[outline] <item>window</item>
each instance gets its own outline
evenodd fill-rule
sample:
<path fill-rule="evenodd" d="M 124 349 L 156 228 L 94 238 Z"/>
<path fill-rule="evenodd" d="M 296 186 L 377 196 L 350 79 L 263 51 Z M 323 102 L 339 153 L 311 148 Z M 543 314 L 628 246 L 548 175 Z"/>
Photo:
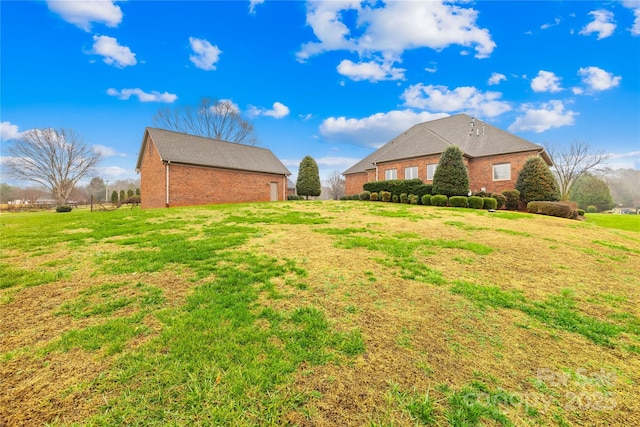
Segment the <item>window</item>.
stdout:
<path fill-rule="evenodd" d="M 428 164 L 427 167 L 427 180 L 432 181 L 435 173 L 436 167 L 437 169 L 438 164 Z"/>
<path fill-rule="evenodd" d="M 393 180 L 397 179 L 397 170 L 395 169 L 389 169 L 385 171 L 385 180 Z"/>
<path fill-rule="evenodd" d="M 493 165 L 493 181 L 511 180 L 511 167 L 509 162 L 505 164 L 499 164 Z"/>
<path fill-rule="evenodd" d="M 409 168 L 405 168 L 405 179 L 413 179 L 418 178 L 418 167 L 407 167 Z"/>

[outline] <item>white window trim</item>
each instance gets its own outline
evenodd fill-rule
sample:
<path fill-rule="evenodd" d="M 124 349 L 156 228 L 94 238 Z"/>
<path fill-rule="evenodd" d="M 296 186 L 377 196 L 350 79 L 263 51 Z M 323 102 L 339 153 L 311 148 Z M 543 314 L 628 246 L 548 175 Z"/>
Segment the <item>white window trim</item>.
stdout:
<path fill-rule="evenodd" d="M 405 170 L 405 175 L 404 179 L 412 179 L 418 178 L 418 167 L 416 166 L 412 166 L 410 167 L 406 167 Z M 411 174 L 415 176 L 413 176 L 410 178 L 407 175 L 407 171 L 409 170 L 415 170 L 415 174 Z"/>
<path fill-rule="evenodd" d="M 393 169 L 386 169 L 385 172 L 385 180 L 393 180 L 397 179 L 397 169 L 395 168 L 391 168 Z M 388 177 L 388 174 L 394 176 Z"/>
<path fill-rule="evenodd" d="M 501 164 L 496 164 L 492 165 L 492 177 L 493 181 L 510 181 L 511 179 L 511 163 L 499 163 Z M 500 167 L 498 166 L 508 166 L 509 168 L 509 173 L 507 178 L 504 178 L 496 179 L 496 167 Z"/>
<path fill-rule="evenodd" d="M 426 177 L 427 181 L 432 181 L 435 174 L 436 168 L 437 170 L 438 164 L 436 163 L 432 163 L 434 164 L 427 164 L 427 175 Z M 433 166 L 433 172 L 430 178 L 429 175 L 429 167 L 432 166 Z"/>

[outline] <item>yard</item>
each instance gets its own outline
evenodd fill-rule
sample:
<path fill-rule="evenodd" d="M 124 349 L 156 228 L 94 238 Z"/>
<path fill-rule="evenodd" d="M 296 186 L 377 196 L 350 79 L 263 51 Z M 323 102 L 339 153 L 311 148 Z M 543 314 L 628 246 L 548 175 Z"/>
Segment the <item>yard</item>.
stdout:
<path fill-rule="evenodd" d="M 640 233 L 633 227 L 606 228 L 594 223 L 502 211 L 494 212 L 357 201 L 329 202 L 300 201 L 154 210 L 125 209 L 109 212 L 94 212 L 1 214 L 0 315 L 0 425 L 218 425 L 381 426 L 640 425 Z"/>

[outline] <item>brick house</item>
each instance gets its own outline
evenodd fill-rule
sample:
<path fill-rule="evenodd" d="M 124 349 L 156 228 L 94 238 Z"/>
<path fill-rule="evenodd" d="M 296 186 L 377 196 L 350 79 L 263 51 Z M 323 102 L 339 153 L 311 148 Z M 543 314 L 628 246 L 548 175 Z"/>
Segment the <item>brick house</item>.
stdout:
<path fill-rule="evenodd" d="M 396 137 L 344 172 L 345 180 L 345 190 L 347 195 L 358 194 L 363 190 L 363 185 L 367 182 L 394 179 L 407 179 L 418 178 L 427 184 L 433 184 L 433 175 L 441 155 L 449 145 L 456 145 L 463 151 L 465 163 L 468 169 L 470 188 L 472 192 L 486 191 L 491 193 L 514 189 L 519 173 L 528 157 L 541 156 L 550 167 L 553 163 L 543 147 L 464 114 L 460 114 L 444 118 L 417 124 Z"/>
<path fill-rule="evenodd" d="M 140 173 L 142 208 L 153 208 L 240 202 L 252 202 L 286 200 L 289 171 L 271 151 L 266 149 L 149 127 L 145 129 L 135 171 Z"/>

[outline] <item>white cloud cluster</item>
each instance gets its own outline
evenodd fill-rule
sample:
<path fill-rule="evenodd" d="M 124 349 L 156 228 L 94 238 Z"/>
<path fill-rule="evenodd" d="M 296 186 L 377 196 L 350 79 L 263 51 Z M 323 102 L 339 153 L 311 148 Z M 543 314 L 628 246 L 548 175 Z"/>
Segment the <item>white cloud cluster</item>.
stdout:
<path fill-rule="evenodd" d="M 501 81 L 506 81 L 507 77 L 503 74 L 495 72 L 494 71 L 488 80 L 488 85 L 496 85 L 500 84 Z"/>
<path fill-rule="evenodd" d="M 477 58 L 489 57 L 496 46 L 488 30 L 477 26 L 477 11 L 469 7 L 464 7 L 443 1 L 415 2 L 409 1 L 377 2 L 341 1 L 319 2 L 310 0 L 307 4 L 307 23 L 312 29 L 318 41 L 304 43 L 297 55 L 300 62 L 327 51 L 345 50 L 358 53 L 361 58 L 374 58 L 373 62 L 365 61 L 358 63 L 342 61 L 339 72 L 344 72 L 347 77 L 373 81 L 378 76 L 388 80 L 403 78 L 403 72 L 392 67 L 393 62 L 397 61 L 405 50 L 425 47 L 440 50 L 452 45 L 459 45 L 475 49 Z M 356 28 L 349 27 L 351 21 L 348 17 L 356 14 Z M 391 59 L 391 64 L 384 64 Z"/>
<path fill-rule="evenodd" d="M 553 23 L 547 23 L 543 24 L 540 28 L 543 30 L 545 30 L 555 26 L 557 26 L 559 25 L 561 21 L 559 18 L 555 18 Z"/>
<path fill-rule="evenodd" d="M 123 15 L 120 7 L 116 5 L 116 1 L 104 0 L 82 1 L 56 0 L 47 0 L 48 9 L 61 16 L 63 20 L 76 26 L 88 32 L 91 30 L 91 24 L 95 22 L 104 24 L 109 27 L 116 27 L 122 20 Z"/>
<path fill-rule="evenodd" d="M 378 148 L 395 136 L 406 130 L 415 124 L 446 117 L 445 113 L 416 112 L 410 109 L 404 110 L 395 110 L 385 113 L 377 113 L 361 119 L 343 117 L 330 117 L 324 120 L 320 126 L 320 134 L 330 140 L 352 143 L 363 146 Z"/>
<path fill-rule="evenodd" d="M 19 126 L 15 125 L 8 121 L 3 121 L 5 122 L 0 122 L 0 141 L 7 141 L 20 138 L 23 132 L 19 132 Z"/>
<path fill-rule="evenodd" d="M 193 37 L 189 38 L 190 45 L 194 53 L 189 56 L 190 61 L 198 68 L 209 71 L 210 70 L 215 70 L 216 68 L 215 64 L 217 63 L 222 52 L 217 46 L 213 45 L 207 40 Z"/>
<path fill-rule="evenodd" d="M 106 93 L 110 96 L 114 96 L 122 100 L 128 100 L 132 96 L 136 96 L 140 102 L 157 102 L 172 103 L 177 99 L 177 95 L 166 92 L 162 93 L 155 91 L 148 93 L 139 88 L 132 88 L 117 90 L 113 88 L 109 88 Z"/>
<path fill-rule="evenodd" d="M 623 6 L 632 10 L 635 17 L 633 25 L 630 29 L 631 34 L 635 36 L 640 36 L 640 2 L 637 0 L 623 0 Z"/>
<path fill-rule="evenodd" d="M 289 115 L 290 109 L 285 105 L 279 102 L 274 102 L 271 109 L 261 108 L 253 106 L 250 106 L 248 112 L 249 116 L 255 117 L 260 115 L 265 116 L 271 117 L 279 119 Z"/>
<path fill-rule="evenodd" d="M 374 61 L 354 63 L 351 60 L 345 59 L 337 66 L 338 73 L 347 77 L 355 81 L 367 80 L 373 82 L 385 80 L 403 80 L 405 69 L 393 67 L 393 62 L 387 61 L 380 63 Z"/>
<path fill-rule="evenodd" d="M 474 87 L 459 87 L 452 90 L 445 86 L 437 85 L 424 85 L 421 83 L 411 86 L 405 90 L 401 97 L 405 102 L 405 106 L 416 108 L 449 113 L 458 112 L 465 112 L 471 115 L 481 117 L 494 117 L 512 109 L 509 103 L 498 100 L 503 95 L 499 92 L 491 91 L 483 92 Z"/>
<path fill-rule="evenodd" d="M 524 104 L 521 109 L 523 113 L 508 129 L 510 132 L 527 131 L 532 131 L 536 133 L 540 133 L 550 129 L 574 124 L 574 119 L 578 113 L 570 110 L 566 110 L 562 101 L 557 100 L 553 100 L 546 103 L 536 106 L 532 104 Z"/>
<path fill-rule="evenodd" d="M 255 9 L 257 5 L 264 3 L 264 0 L 250 0 L 249 12 L 250 14 L 254 14 L 256 13 Z"/>
<path fill-rule="evenodd" d="M 124 153 L 119 153 L 114 149 L 111 147 L 106 146 L 101 144 L 95 144 L 92 146 L 92 150 L 97 153 L 104 157 L 112 157 L 116 156 L 121 157 L 125 157 L 128 156 Z"/>
<path fill-rule="evenodd" d="M 531 88 L 536 92 L 549 92 L 553 93 L 562 91 L 560 84 L 560 78 L 556 76 L 553 72 L 546 71 L 541 69 L 538 74 L 531 82 Z"/>
<path fill-rule="evenodd" d="M 612 35 L 616 27 L 613 12 L 601 9 L 599 10 L 592 11 L 588 13 L 593 17 L 593 20 L 578 33 L 585 36 L 594 33 L 598 34 L 597 40 L 606 38 Z"/>
<path fill-rule="evenodd" d="M 579 68 L 578 75 L 582 77 L 582 81 L 591 92 L 608 90 L 612 88 L 618 86 L 622 78 L 621 76 L 615 76 L 611 73 L 604 70 L 598 67 L 590 66 L 591 67 Z"/>
<path fill-rule="evenodd" d="M 128 47 L 118 44 L 117 39 L 107 36 L 100 36 L 94 35 L 93 38 L 94 41 L 93 50 L 88 53 L 100 55 L 104 57 L 103 61 L 107 64 L 116 66 L 121 68 L 129 66 L 137 65 L 136 55 Z"/>

